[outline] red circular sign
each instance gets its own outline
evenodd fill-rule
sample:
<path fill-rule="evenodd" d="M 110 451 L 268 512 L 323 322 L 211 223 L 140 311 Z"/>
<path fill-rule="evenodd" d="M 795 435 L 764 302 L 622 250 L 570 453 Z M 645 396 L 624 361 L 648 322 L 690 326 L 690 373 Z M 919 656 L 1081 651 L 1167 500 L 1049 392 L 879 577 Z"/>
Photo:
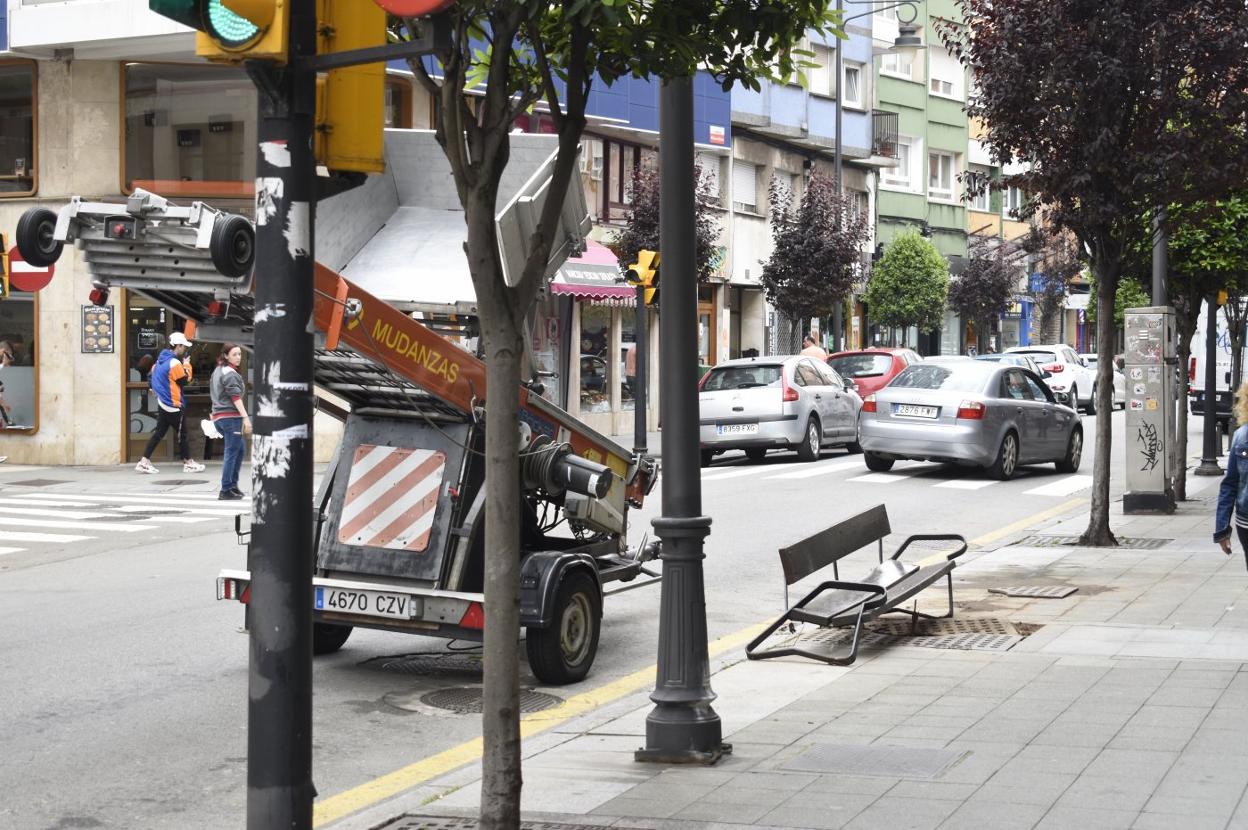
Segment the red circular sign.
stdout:
<path fill-rule="evenodd" d="M 454 5 L 455 0 L 375 0 L 376 4 L 386 11 L 393 15 L 401 17 L 421 17 L 438 13 Z"/>
<path fill-rule="evenodd" d="M 27 292 L 39 291 L 50 283 L 55 269 L 54 265 L 43 267 L 37 267 L 29 264 L 22 257 L 17 247 L 13 246 L 8 252 L 10 271 L 10 283 L 13 288 Z"/>

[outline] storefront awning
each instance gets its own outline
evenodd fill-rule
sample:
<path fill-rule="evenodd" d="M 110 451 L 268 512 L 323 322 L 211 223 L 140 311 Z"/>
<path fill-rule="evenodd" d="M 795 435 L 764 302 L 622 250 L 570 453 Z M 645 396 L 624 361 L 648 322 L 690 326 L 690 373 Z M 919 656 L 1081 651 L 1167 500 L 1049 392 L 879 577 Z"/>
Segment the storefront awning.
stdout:
<path fill-rule="evenodd" d="M 568 259 L 557 272 L 550 286 L 552 294 L 570 295 L 578 299 L 599 304 L 618 306 L 630 306 L 635 304 L 635 289 L 620 282 L 621 273 L 618 261 L 613 253 L 599 242 L 587 240 L 587 249 L 582 256 Z"/>

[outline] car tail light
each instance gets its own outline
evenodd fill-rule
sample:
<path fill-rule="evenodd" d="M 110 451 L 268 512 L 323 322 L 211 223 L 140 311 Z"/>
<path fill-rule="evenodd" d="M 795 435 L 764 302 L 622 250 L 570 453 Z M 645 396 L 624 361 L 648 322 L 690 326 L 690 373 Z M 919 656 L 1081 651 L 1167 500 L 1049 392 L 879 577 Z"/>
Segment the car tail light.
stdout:
<path fill-rule="evenodd" d="M 1197 360 L 1195 357 L 1191 357 L 1189 367 L 1189 383 L 1194 383 L 1196 379 Z"/>
<path fill-rule="evenodd" d="M 1063 363 L 1051 363 L 1053 364 L 1044 365 L 1042 369 L 1055 373 L 1060 373 L 1064 371 L 1065 367 Z"/>
<path fill-rule="evenodd" d="M 877 412 L 877 400 L 876 396 L 873 392 L 865 398 L 862 405 L 861 410 L 863 412 L 873 413 Z"/>
<path fill-rule="evenodd" d="M 983 419 L 986 412 L 986 407 L 984 403 L 980 401 L 970 400 L 963 400 L 960 404 L 956 414 L 957 419 L 978 420 Z"/>
<path fill-rule="evenodd" d="M 782 401 L 785 402 L 795 402 L 799 401 L 799 395 L 796 389 L 790 386 L 782 369 L 781 376 L 783 386 Z"/>
<path fill-rule="evenodd" d="M 462 628 L 481 630 L 484 626 L 484 614 L 482 605 L 478 602 L 471 602 L 460 621 L 459 624 Z"/>
<path fill-rule="evenodd" d="M 235 600 L 247 604 L 250 600 L 250 586 L 249 582 L 231 577 L 219 577 L 217 581 L 218 585 L 218 600 Z"/>

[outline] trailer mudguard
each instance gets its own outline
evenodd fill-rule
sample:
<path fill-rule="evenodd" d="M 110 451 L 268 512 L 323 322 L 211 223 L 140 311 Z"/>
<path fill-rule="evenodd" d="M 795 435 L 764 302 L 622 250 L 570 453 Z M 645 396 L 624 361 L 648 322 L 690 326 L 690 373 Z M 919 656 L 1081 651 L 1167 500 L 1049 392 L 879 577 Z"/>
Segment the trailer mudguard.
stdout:
<path fill-rule="evenodd" d="M 598 588 L 600 606 L 602 598 L 602 586 L 595 560 L 589 554 L 560 551 L 540 551 L 529 554 L 521 563 L 520 584 L 520 622 L 522 626 L 544 628 L 553 624 L 555 612 L 554 606 L 557 590 L 565 575 L 581 568 L 590 574 Z"/>

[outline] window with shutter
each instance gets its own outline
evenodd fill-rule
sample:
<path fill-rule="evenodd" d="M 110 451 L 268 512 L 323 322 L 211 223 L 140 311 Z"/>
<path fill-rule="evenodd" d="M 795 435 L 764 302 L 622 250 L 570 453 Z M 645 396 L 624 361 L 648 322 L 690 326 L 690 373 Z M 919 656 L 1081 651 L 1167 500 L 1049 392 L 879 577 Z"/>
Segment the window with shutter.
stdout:
<path fill-rule="evenodd" d="M 758 198 L 758 188 L 757 179 L 758 165 L 734 159 L 733 164 L 733 205 L 736 210 L 751 212 L 757 212 Z"/>

